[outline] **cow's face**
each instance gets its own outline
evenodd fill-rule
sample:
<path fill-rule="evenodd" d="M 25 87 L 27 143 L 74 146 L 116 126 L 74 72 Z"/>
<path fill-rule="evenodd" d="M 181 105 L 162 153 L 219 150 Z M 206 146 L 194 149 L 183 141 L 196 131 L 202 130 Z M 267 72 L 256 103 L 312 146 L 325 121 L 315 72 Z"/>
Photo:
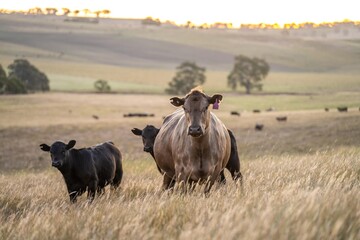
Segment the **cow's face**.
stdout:
<path fill-rule="evenodd" d="M 138 136 L 142 136 L 142 139 L 144 147 L 144 151 L 147 152 L 153 152 L 153 148 L 155 140 L 156 137 L 159 131 L 159 129 L 151 125 L 147 125 L 143 130 L 137 129 L 139 128 L 134 128 L 131 130 L 134 134 Z"/>
<path fill-rule="evenodd" d="M 209 105 L 222 100 L 222 95 L 217 94 L 210 97 L 201 92 L 197 91 L 193 91 L 185 97 L 181 99 L 176 97 L 170 99 L 173 101 L 171 103 L 175 106 L 182 106 L 185 112 L 186 118 L 188 125 L 188 134 L 194 137 L 199 137 L 203 135 L 206 131 L 206 130 L 209 125 L 210 116 L 210 112 L 208 109 Z"/>
<path fill-rule="evenodd" d="M 66 152 L 73 147 L 76 143 L 76 141 L 74 140 L 70 140 L 68 144 L 58 141 L 54 142 L 51 146 L 49 146 L 46 144 L 41 144 L 40 147 L 43 151 L 50 152 L 51 156 L 52 164 L 53 167 L 60 168 L 62 167 L 65 161 L 66 156 Z"/>

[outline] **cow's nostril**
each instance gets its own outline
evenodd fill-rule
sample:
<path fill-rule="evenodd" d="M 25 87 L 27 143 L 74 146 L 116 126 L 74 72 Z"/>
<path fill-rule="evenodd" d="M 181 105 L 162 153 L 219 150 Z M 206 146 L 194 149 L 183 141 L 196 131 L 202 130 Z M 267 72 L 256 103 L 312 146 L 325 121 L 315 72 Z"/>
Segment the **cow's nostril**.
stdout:
<path fill-rule="evenodd" d="M 194 136 L 198 136 L 202 135 L 202 130 L 200 126 L 190 126 L 188 132 L 189 135 Z"/>
<path fill-rule="evenodd" d="M 146 152 L 150 152 L 152 148 L 150 147 L 144 147 L 144 151 Z"/>

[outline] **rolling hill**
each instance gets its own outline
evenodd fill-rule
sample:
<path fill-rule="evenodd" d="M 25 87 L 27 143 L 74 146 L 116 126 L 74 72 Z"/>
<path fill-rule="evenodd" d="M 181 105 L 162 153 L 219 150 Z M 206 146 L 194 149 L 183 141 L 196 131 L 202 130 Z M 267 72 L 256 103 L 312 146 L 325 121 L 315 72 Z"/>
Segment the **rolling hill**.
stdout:
<path fill-rule="evenodd" d="M 206 30 L 192 29 L 184 29 L 166 26 L 160 27 L 143 27 L 140 20 L 118 19 L 101 19 L 100 24 L 93 24 L 81 22 L 68 22 L 61 16 L 0 15 L 0 64 L 6 66 L 17 58 L 26 58 L 33 62 L 51 77 L 51 89 L 56 90 L 81 90 L 90 91 L 93 81 L 102 78 L 109 80 L 117 91 L 139 92 L 162 92 L 168 82 L 173 76 L 175 68 L 183 61 L 193 61 L 207 69 L 209 89 L 226 89 L 226 77 L 233 65 L 235 55 L 241 54 L 264 58 L 269 62 L 274 79 L 291 79 L 302 74 L 323 74 L 318 81 L 326 81 L 330 75 L 338 75 L 341 80 L 345 74 L 357 78 L 360 68 L 360 35 L 358 29 L 353 29 L 347 36 L 337 35 L 330 30 L 324 35 L 323 29 L 321 35 L 307 32 L 293 32 L 286 36 L 279 30 L 238 30 L 210 29 Z M 222 77 L 222 86 L 217 84 Z"/>

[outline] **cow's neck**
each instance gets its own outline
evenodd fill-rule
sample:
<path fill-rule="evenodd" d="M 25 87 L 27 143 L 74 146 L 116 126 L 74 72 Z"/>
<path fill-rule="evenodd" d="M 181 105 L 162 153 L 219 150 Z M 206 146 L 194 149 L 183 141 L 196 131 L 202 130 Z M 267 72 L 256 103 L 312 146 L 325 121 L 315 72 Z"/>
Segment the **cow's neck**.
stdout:
<path fill-rule="evenodd" d="M 71 168 L 72 168 L 70 159 L 72 154 L 69 152 L 74 150 L 72 149 L 66 152 L 66 156 L 64 162 L 62 166 L 57 169 L 65 176 L 66 175 L 72 174 L 71 173 Z"/>
<path fill-rule="evenodd" d="M 191 140 L 192 146 L 195 151 L 203 151 L 203 149 L 206 149 L 210 147 L 210 140 L 208 131 L 207 131 L 200 137 L 193 137 L 189 136 Z"/>

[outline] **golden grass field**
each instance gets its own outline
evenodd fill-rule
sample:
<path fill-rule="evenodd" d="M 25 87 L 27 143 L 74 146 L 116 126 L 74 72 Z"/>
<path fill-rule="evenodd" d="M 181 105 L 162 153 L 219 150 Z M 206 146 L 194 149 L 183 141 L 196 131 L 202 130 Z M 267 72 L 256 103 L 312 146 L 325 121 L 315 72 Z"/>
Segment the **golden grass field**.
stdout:
<path fill-rule="evenodd" d="M 0 162 L 1 171 L 0 180 L 0 234 L 3 239 L 83 239 L 87 238 L 126 239 L 279 239 L 358 239 L 360 235 L 360 204 L 358 200 L 360 196 L 360 130 L 359 126 L 360 112 L 353 108 L 347 113 L 340 113 L 333 109 L 328 112 L 319 110 L 262 112 L 258 114 L 244 111 L 240 117 L 230 115 L 228 109 L 234 108 L 226 97 L 216 113 L 235 134 L 237 140 L 244 178 L 243 190 L 230 180 L 230 174 L 226 172 L 228 182 L 225 186 L 215 185 L 209 197 L 205 197 L 200 189 L 189 195 L 182 195 L 178 192 L 163 194 L 160 190 L 162 178 L 149 154 L 142 152 L 141 139 L 131 133 L 130 129 L 134 127 L 140 128 L 149 123 L 159 126 L 163 116 L 173 111 L 166 96 L 160 95 L 116 95 L 61 93 L 49 93 L 20 96 L 1 96 L 0 112 L 5 113 L 0 120 L 1 155 Z M 112 193 L 108 187 L 104 196 L 97 198 L 91 205 L 87 204 L 86 197 L 82 196 L 76 204 L 70 204 L 61 174 L 50 166 L 50 156 L 39 149 L 39 144 L 61 140 L 66 141 L 76 138 L 78 147 L 89 146 L 107 140 L 113 140 L 123 153 L 124 178 L 120 190 Z M 123 114 L 130 112 L 154 112 L 156 117 L 138 119 L 124 118 Z M 253 129 L 256 122 L 265 123 L 265 129 L 259 133 Z M 287 123 L 279 123 L 274 118 L 280 115 L 288 115 Z M 92 117 L 93 113 L 100 117 L 97 121 Z"/>
<path fill-rule="evenodd" d="M 292 37 L 285 39 L 273 32 L 248 33 L 231 31 L 194 31 L 186 29 L 143 28 L 135 21 L 105 20 L 98 25 L 89 25 L 78 23 L 64 23 L 60 17 L 0 15 L 0 63 L 5 67 L 18 57 L 24 57 L 48 75 L 52 92 L 21 95 L 0 95 L 0 239 L 260 239 L 360 239 L 360 77 L 359 41 L 355 39 Z M 225 95 L 220 107 L 215 113 L 236 136 L 244 183 L 243 188 L 234 183 L 226 169 L 227 184 L 214 186 L 207 198 L 200 187 L 190 194 L 160 192 L 162 177 L 158 172 L 151 156 L 143 151 L 142 141 L 130 131 L 133 127 L 141 128 L 148 124 L 161 125 L 163 117 L 175 110 L 164 91 L 175 72 L 175 68 L 187 56 L 193 57 L 202 66 L 206 67 L 207 81 L 202 88 L 210 95 L 216 92 Z M 57 140 L 68 141 L 72 139 L 78 140 L 75 147 L 79 148 L 110 140 L 118 146 L 123 155 L 124 176 L 120 189 L 112 192 L 108 186 L 105 193 L 89 205 L 84 194 L 75 205 L 70 203 L 62 176 L 56 169 L 51 167 L 50 156 L 38 148 L 41 143 L 50 144 Z M 235 92 L 226 87 L 226 77 L 232 66 L 233 56 L 240 53 L 267 58 L 273 64 L 271 72 L 264 82 L 264 91 L 245 96 L 243 88 Z M 98 79 L 108 80 L 114 94 L 94 94 L 93 82 Z M 143 112 L 154 113 L 156 117 L 140 118 L 123 118 L 129 112 Z M 349 112 L 341 113 L 335 109 L 339 106 L 349 106 Z M 255 123 L 265 124 L 264 131 L 254 131 Z M 288 122 L 276 122 L 276 116 L 288 116 Z M 230 115 L 230 111 L 240 111 L 241 117 Z M 262 113 L 253 113 L 252 109 L 259 109 Z M 264 111 L 271 107 L 276 110 L 270 112 Z M 324 111 L 325 107 L 331 108 L 329 112 Z"/>

